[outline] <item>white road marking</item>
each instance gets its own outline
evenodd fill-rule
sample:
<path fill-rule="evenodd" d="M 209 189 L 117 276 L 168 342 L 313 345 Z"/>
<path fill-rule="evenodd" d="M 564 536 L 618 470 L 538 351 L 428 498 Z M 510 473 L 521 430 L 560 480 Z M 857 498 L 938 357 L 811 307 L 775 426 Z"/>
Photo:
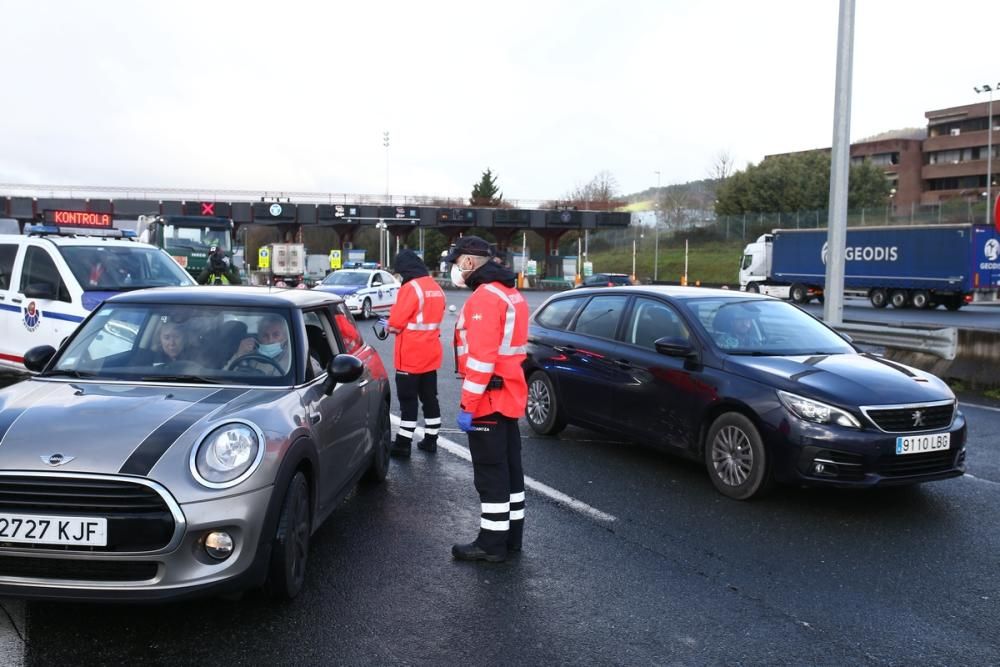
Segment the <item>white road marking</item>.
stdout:
<path fill-rule="evenodd" d="M 964 408 L 973 408 L 983 410 L 985 411 L 1000 412 L 1000 408 L 995 407 L 963 402 L 960 402 L 959 405 Z"/>
<path fill-rule="evenodd" d="M 525 474 L 525 487 L 531 490 L 594 520 L 604 523 L 612 523 L 617 521 L 617 517 L 597 509 L 580 500 L 576 499 Z M 468 448 L 454 441 L 439 435 L 437 443 L 439 447 L 471 463 L 471 455 Z M 398 426 L 400 419 L 397 415 L 391 415 L 391 420 L 394 426 Z M 423 428 L 416 428 L 416 434 L 423 436 Z"/>
<path fill-rule="evenodd" d="M 967 473 L 963 477 L 979 482 L 997 486 L 1000 486 L 1000 482 L 983 478 Z"/>

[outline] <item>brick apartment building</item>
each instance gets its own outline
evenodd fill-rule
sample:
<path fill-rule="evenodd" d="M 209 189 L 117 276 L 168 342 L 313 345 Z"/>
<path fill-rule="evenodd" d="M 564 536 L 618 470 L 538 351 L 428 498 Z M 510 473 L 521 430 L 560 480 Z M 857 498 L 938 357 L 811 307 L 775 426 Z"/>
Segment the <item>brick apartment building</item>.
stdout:
<path fill-rule="evenodd" d="M 934 205 L 952 199 L 980 200 L 986 191 L 988 103 L 975 104 L 925 112 L 927 123 L 926 136 L 922 138 L 881 138 L 852 144 L 850 150 L 852 163 L 867 159 L 884 169 L 893 190 L 891 206 L 899 212 L 924 205 Z M 992 116 L 993 193 L 1000 192 L 997 188 L 1000 170 L 1000 100 Z M 785 153 L 764 157 L 769 158 L 793 153 Z M 815 150 L 831 151 L 827 148 Z"/>
<path fill-rule="evenodd" d="M 987 188 L 988 103 L 981 103 L 927 112 L 928 135 L 923 144 L 923 162 L 921 173 L 923 188 L 920 204 L 933 204 L 953 198 L 980 198 Z M 997 184 L 997 173 L 1000 169 L 1000 131 L 1000 116 L 995 112 L 992 119 L 993 184 Z"/>

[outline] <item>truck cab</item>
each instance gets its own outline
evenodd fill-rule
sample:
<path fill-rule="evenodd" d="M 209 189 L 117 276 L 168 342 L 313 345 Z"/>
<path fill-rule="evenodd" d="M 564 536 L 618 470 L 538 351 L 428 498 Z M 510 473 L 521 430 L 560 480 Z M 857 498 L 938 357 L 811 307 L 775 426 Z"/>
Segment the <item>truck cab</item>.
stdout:
<path fill-rule="evenodd" d="M 739 272 L 740 289 L 744 291 L 767 294 L 784 298 L 788 298 L 788 286 L 774 288 L 767 284 L 771 273 L 772 263 L 772 252 L 773 234 L 763 234 L 754 242 L 747 245 L 744 250 Z M 783 294 L 778 293 L 783 289 Z"/>
<path fill-rule="evenodd" d="M 210 249 L 214 246 L 222 248 L 228 258 L 233 262 L 233 234 L 234 226 L 231 218 L 192 216 L 140 216 L 137 231 L 140 241 L 163 249 L 193 276 L 196 278 L 206 266 Z"/>

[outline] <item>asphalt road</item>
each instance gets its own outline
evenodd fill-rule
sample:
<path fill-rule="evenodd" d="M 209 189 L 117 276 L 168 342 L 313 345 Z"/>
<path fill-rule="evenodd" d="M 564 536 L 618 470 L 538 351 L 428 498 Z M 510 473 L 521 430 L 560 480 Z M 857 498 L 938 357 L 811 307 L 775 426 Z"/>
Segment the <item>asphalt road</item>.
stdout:
<path fill-rule="evenodd" d="M 27 664 L 212 663 L 247 664 L 656 664 L 982 665 L 1000 663 L 996 630 L 1000 591 L 1000 410 L 966 406 L 970 430 L 967 477 L 908 489 L 853 493 L 780 488 L 763 500 L 739 504 L 715 493 L 702 467 L 613 438 L 570 427 L 557 438 L 538 438 L 523 425 L 525 472 L 539 482 L 593 508 L 572 508 L 532 489 L 527 497 L 525 552 L 503 564 L 468 564 L 451 561 L 449 547 L 476 534 L 478 506 L 468 462 L 443 448 L 433 456 L 415 450 L 411 461 L 394 461 L 386 485 L 359 488 L 315 535 L 306 590 L 293 604 L 276 605 L 254 594 L 239 601 L 207 600 L 162 606 L 123 606 L 29 603 L 20 632 L 26 636 Z M 459 385 L 446 363 L 440 382 L 446 437 L 463 446 L 466 438 L 453 428 Z M 371 339 L 391 364 L 390 343 Z"/>

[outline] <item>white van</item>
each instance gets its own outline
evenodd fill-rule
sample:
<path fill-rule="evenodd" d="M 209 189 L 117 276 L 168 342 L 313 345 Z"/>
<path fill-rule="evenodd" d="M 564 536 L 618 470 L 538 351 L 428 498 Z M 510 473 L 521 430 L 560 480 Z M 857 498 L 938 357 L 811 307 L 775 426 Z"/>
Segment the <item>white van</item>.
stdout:
<path fill-rule="evenodd" d="M 92 236 L 50 227 L 30 228 L 29 234 L 0 234 L 0 367 L 24 372 L 23 357 L 28 348 L 46 344 L 58 348 L 61 343 L 96 306 L 115 293 L 147 287 L 196 285 L 189 274 L 163 250 L 123 238 Z"/>

